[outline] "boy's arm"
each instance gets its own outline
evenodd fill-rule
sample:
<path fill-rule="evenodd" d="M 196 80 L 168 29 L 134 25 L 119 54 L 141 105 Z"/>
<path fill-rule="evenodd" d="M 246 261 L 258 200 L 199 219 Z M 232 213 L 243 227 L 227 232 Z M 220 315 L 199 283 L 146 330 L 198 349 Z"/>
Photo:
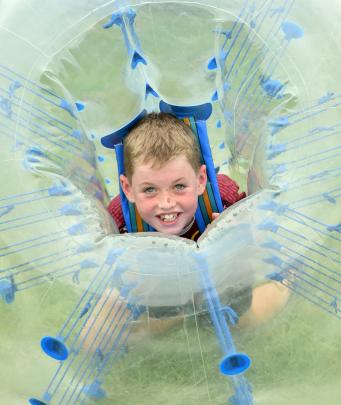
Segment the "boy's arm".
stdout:
<path fill-rule="evenodd" d="M 245 192 L 239 193 L 239 187 L 235 181 L 230 178 L 226 175 L 222 174 L 218 174 L 217 177 L 217 181 L 224 208 L 224 209 L 232 205 L 238 201 L 246 197 L 246 193 Z"/>
<path fill-rule="evenodd" d="M 252 301 L 251 306 L 246 313 L 242 315 L 238 323 L 238 326 L 245 327 L 252 327 L 260 325 L 269 320 L 281 310 L 285 305 L 289 297 L 289 290 L 278 282 L 272 281 L 273 282 L 268 282 L 255 288 L 252 293 Z M 232 205 L 238 201 L 246 197 L 246 192 L 239 193 L 239 186 L 229 177 L 223 174 L 217 174 L 217 180 L 224 208 L 224 209 Z M 219 215 L 219 213 L 213 213 L 213 219 L 216 219 Z"/>
<path fill-rule="evenodd" d="M 224 209 L 232 205 L 238 201 L 246 197 L 246 192 L 239 193 L 239 187 L 235 181 L 230 178 L 226 175 L 222 174 L 218 174 L 217 177 L 218 186 Z M 216 219 L 220 214 L 215 212 L 212 215 L 212 220 Z"/>
<path fill-rule="evenodd" d="M 276 281 L 269 281 L 255 288 L 252 293 L 252 299 L 251 306 L 240 318 L 238 322 L 238 327 L 246 327 L 246 328 L 259 326 L 269 321 L 283 309 L 289 299 L 290 291 L 287 287 Z"/>
<path fill-rule="evenodd" d="M 114 220 L 121 234 L 126 232 L 125 226 L 125 223 L 122 210 L 121 200 L 120 195 L 117 195 L 109 204 L 107 208 L 108 211 Z"/>

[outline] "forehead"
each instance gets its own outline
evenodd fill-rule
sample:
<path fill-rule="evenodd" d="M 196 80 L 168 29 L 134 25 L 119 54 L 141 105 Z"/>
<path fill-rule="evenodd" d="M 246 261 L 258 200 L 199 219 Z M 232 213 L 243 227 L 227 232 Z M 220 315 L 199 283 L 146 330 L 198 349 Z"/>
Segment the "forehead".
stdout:
<path fill-rule="evenodd" d="M 181 178 L 191 180 L 196 178 L 195 172 L 188 160 L 183 154 L 172 159 L 165 163 L 161 163 L 157 161 L 157 159 L 151 161 L 138 163 L 135 165 L 134 172 L 132 178 L 132 182 L 137 184 L 138 183 L 148 182 L 149 183 L 169 183 Z"/>

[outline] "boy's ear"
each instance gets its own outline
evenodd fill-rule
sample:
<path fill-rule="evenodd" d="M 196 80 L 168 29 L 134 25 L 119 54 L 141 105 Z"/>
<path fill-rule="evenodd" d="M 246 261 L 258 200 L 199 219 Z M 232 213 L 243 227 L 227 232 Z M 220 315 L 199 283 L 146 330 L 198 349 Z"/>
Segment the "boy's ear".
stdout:
<path fill-rule="evenodd" d="M 207 181 L 206 165 L 201 165 L 198 175 L 198 195 L 200 195 L 204 193 L 206 187 Z"/>
<path fill-rule="evenodd" d="M 123 191 L 128 200 L 132 203 L 134 203 L 132 188 L 128 178 L 124 175 L 120 175 L 120 183 Z"/>

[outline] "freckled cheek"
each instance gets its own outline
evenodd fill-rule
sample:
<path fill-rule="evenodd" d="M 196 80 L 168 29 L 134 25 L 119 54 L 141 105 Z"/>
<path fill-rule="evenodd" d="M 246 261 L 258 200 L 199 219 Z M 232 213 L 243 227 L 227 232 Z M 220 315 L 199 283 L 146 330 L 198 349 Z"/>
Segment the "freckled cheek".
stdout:
<path fill-rule="evenodd" d="M 197 197 L 193 197 L 192 195 L 190 196 L 184 196 L 184 197 L 181 201 L 181 203 L 180 203 L 185 211 L 189 213 L 195 213 L 197 207 L 198 201 Z"/>
<path fill-rule="evenodd" d="M 141 216 L 147 216 L 154 213 L 155 207 L 155 203 L 154 199 L 143 197 L 145 198 L 140 198 L 136 203 L 137 208 Z"/>

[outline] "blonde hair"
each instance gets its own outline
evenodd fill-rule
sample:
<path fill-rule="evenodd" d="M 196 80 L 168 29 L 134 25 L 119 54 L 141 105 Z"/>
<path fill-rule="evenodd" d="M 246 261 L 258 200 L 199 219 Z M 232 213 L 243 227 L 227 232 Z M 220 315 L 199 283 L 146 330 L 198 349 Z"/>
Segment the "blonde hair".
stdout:
<path fill-rule="evenodd" d="M 180 155 L 184 155 L 195 172 L 198 173 L 201 164 L 200 157 L 199 146 L 196 138 L 190 127 L 174 116 L 170 114 L 161 112 L 162 113 L 150 113 L 135 125 L 129 133 L 124 139 L 124 160 L 125 174 L 130 181 L 137 164 L 144 163 L 151 163 L 155 167 L 161 167 L 170 160 Z"/>

